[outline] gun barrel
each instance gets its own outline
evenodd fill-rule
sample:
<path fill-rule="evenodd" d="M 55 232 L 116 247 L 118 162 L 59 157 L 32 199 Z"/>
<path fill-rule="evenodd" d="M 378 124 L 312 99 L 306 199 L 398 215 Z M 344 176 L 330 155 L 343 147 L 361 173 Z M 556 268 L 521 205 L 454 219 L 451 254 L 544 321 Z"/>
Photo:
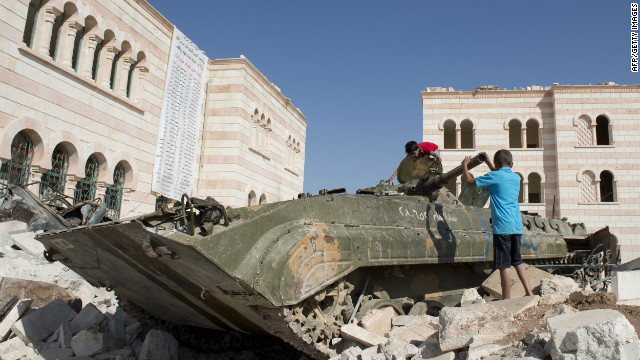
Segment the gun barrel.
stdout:
<path fill-rule="evenodd" d="M 461 164 L 455 168 L 434 178 L 429 180 L 425 183 L 423 187 L 423 191 L 427 192 L 444 187 L 450 180 L 460 175 L 464 172 Z M 480 153 L 469 160 L 468 169 L 472 169 L 485 162 L 486 158 L 484 154 Z"/>

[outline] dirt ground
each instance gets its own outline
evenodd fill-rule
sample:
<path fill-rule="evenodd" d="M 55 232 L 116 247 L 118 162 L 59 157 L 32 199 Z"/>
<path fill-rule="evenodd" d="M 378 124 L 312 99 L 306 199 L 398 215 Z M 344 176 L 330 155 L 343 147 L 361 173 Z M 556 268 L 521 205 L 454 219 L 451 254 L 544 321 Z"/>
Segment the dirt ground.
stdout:
<path fill-rule="evenodd" d="M 616 305 L 617 300 L 615 294 L 596 292 L 581 300 L 575 302 L 567 300 L 564 304 L 572 307 L 580 311 L 599 309 L 611 309 L 619 311 L 625 316 L 635 329 L 638 334 L 640 334 L 640 307 L 624 305 Z M 546 332 L 546 319 L 543 319 L 544 314 L 555 305 L 539 305 L 523 312 L 515 317 L 518 330 L 500 343 L 509 343 L 515 341 L 522 341 L 529 332 L 534 329 L 538 332 Z"/>

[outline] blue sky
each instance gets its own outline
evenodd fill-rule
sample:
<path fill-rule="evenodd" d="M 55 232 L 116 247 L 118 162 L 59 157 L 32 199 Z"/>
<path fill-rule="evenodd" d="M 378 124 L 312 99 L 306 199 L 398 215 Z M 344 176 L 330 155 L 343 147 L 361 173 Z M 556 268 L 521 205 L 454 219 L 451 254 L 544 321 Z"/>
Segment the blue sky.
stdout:
<path fill-rule="evenodd" d="M 243 54 L 299 108 L 307 118 L 306 153 L 304 191 L 317 194 L 318 190 L 345 187 L 352 193 L 359 188 L 371 186 L 391 175 L 404 155 L 403 146 L 409 140 L 422 141 L 421 92 L 427 86 L 453 87 L 457 90 L 472 90 L 481 85 L 495 85 L 510 89 L 532 85 L 583 84 L 613 81 L 619 84 L 638 84 L 638 73 L 630 73 L 630 1 L 557 0 L 553 1 L 355 1 L 317 0 L 275 1 L 147 0 L 212 58 L 235 58 Z"/>

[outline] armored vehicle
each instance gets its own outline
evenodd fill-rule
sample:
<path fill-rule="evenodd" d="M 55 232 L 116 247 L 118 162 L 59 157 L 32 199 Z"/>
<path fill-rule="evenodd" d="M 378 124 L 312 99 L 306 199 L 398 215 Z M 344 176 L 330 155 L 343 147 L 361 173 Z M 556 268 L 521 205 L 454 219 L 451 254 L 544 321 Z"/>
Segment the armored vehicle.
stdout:
<path fill-rule="evenodd" d="M 488 194 L 468 186 L 458 198 L 444 188 L 444 184 L 462 173 L 461 166 L 443 174 L 441 166 L 426 158 L 418 159 L 407 157 L 398 168 L 399 185 L 378 185 L 349 195 L 342 189 L 321 192 L 316 196 L 302 195 L 293 200 L 234 209 L 226 208 L 212 199 L 198 200 L 185 196 L 173 206 L 140 217 L 99 223 L 100 208 L 77 205 L 72 220 L 42 203 L 20 187 L 11 187 L 0 209 L 0 218 L 19 217 L 31 227 L 47 230 L 36 238 L 46 246 L 45 257 L 51 261 L 60 261 L 94 285 L 115 290 L 117 295 L 136 304 L 155 316 L 177 323 L 209 328 L 278 336 L 314 358 L 328 358 L 334 353 L 332 339 L 340 336 L 340 327 L 372 309 L 390 305 L 400 314 L 420 314 L 446 304 L 453 305 L 459 300 L 460 289 L 477 286 L 485 279 L 493 257 L 490 211 L 484 207 Z M 593 281 L 594 268 L 614 261 L 610 250 L 615 249 L 615 238 L 606 228 L 590 236 L 582 224 L 572 224 L 562 219 L 523 214 L 524 233 L 521 251 L 526 262 L 561 270 L 571 269 L 585 281 Z M 471 159 L 469 167 L 473 168 L 484 161 L 482 153 Z"/>

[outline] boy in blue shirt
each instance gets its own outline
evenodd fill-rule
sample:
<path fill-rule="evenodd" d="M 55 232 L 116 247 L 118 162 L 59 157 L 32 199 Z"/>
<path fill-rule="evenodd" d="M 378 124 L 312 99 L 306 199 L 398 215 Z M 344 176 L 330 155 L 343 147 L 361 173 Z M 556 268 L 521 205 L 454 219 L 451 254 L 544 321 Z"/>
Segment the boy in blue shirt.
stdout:
<path fill-rule="evenodd" d="M 512 172 L 513 162 L 511 152 L 503 149 L 496 152 L 494 156 L 494 167 L 485 152 L 486 163 L 491 172 L 474 179 L 467 168 L 470 160 L 468 156 L 462 161 L 463 173 L 462 181 L 470 185 L 475 185 L 479 188 L 488 187 L 491 201 L 490 205 L 491 211 L 495 268 L 499 270 L 500 274 L 503 299 L 509 299 L 511 294 L 511 275 L 509 269 L 513 265 L 528 297 L 533 295 L 528 283 L 526 271 L 526 266 L 522 261 L 520 250 L 523 231 L 522 220 L 518 200 L 520 188 L 520 176 Z"/>

